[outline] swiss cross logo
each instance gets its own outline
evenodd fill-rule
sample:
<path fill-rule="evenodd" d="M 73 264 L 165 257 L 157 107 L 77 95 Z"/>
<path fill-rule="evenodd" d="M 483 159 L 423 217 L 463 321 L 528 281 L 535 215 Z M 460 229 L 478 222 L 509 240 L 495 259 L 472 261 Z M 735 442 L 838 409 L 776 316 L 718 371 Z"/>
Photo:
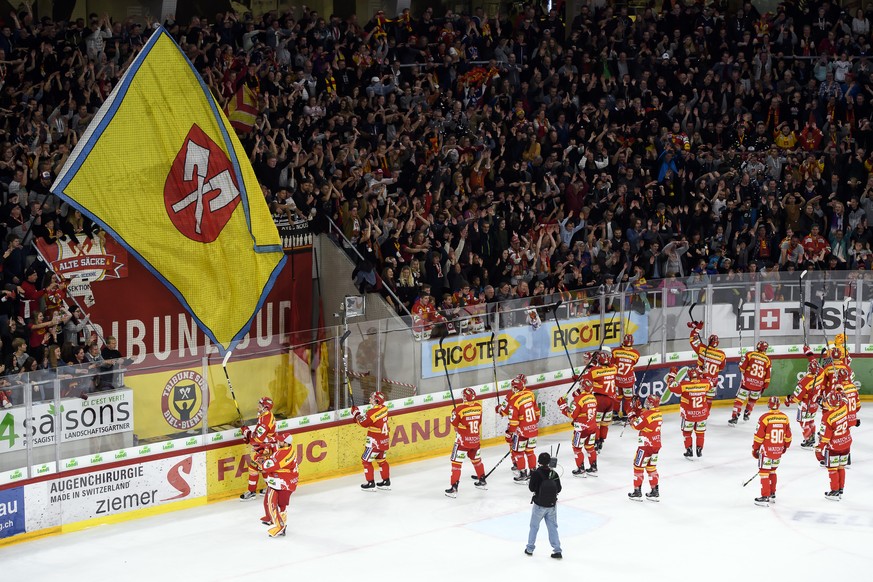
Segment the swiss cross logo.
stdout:
<path fill-rule="evenodd" d="M 780 309 L 762 309 L 760 313 L 760 330 L 778 330 L 780 327 Z"/>
<path fill-rule="evenodd" d="M 241 198 L 231 161 L 222 149 L 195 124 L 191 128 L 173 163 L 164 187 L 164 202 L 169 217 L 180 233 L 192 240 L 207 243 L 214 241 L 230 219 Z"/>

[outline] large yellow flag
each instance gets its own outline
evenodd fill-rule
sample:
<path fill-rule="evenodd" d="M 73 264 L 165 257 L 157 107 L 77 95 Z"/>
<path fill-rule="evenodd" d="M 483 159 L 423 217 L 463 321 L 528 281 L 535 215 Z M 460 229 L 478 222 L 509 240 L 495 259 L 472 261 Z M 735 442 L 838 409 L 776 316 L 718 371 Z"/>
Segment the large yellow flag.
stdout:
<path fill-rule="evenodd" d="M 156 30 L 92 121 L 52 187 L 52 191 L 95 220 L 141 260 L 178 298 L 213 342 L 229 350 L 245 333 L 285 262 L 281 242 L 248 158 L 223 112 L 177 44 L 163 28 Z"/>

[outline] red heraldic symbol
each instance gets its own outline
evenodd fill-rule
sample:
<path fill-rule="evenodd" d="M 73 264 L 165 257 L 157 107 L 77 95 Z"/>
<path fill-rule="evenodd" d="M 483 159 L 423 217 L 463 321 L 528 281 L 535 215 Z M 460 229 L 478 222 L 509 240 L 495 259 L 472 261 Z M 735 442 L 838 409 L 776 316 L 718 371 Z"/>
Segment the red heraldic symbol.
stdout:
<path fill-rule="evenodd" d="M 169 218 L 181 234 L 194 241 L 209 243 L 217 239 L 241 200 L 240 193 L 232 163 L 226 153 L 194 123 L 187 136 L 184 143 L 175 158 L 164 186 L 164 201 Z"/>

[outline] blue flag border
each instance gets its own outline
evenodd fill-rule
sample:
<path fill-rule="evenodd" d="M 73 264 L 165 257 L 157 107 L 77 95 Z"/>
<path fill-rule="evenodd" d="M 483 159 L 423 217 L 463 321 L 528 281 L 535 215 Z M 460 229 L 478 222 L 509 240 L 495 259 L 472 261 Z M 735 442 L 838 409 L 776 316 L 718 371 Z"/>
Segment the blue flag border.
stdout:
<path fill-rule="evenodd" d="M 188 58 L 165 28 L 158 26 L 108 98 L 109 108 L 101 112 L 91 123 L 98 122 L 93 131 L 90 126 L 83 135 L 84 143 L 80 141 L 51 188 L 52 192 L 97 223 L 143 264 L 152 274 L 168 288 L 189 313 L 203 332 L 219 349 L 220 356 L 230 352 L 244 337 L 286 263 L 287 258 L 284 254 L 270 275 L 253 312 L 245 324 L 234 336 L 226 348 L 215 336 L 212 330 L 201 321 L 179 290 L 112 228 L 66 193 L 65 189 L 73 179 L 114 117 L 137 73 L 154 46 L 164 36 L 172 42 L 197 80 L 214 116 L 220 119 L 219 109 L 213 96 Z M 253 251 L 259 253 L 283 252 L 282 245 L 257 245 L 252 232 L 248 193 L 241 172 L 238 158 L 225 125 L 220 123 L 223 144 L 230 160 L 239 186 L 241 200 L 248 230 L 253 242 Z"/>

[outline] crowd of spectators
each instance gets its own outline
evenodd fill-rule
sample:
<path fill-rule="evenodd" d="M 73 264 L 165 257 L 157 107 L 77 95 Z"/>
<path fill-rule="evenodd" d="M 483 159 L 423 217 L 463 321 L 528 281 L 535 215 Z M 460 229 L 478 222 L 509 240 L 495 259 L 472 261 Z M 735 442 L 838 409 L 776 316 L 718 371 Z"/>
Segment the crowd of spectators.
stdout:
<path fill-rule="evenodd" d="M 309 220 L 315 232 L 332 231 L 331 220 L 357 253 L 356 283 L 363 292 L 379 291 L 401 312 L 438 308 L 560 293 L 589 296 L 616 285 L 694 288 L 708 277 L 802 269 L 870 269 L 873 256 L 869 219 L 873 214 L 873 152 L 870 7 L 848 14 L 831 2 L 783 2 L 774 13 L 761 14 L 749 3 L 730 11 L 723 2 L 665 1 L 659 9 L 582 5 L 579 14 L 564 14 L 563 2 L 526 4 L 513 12 L 460 14 L 437 7 L 418 14 L 375 14 L 367 21 L 297 9 L 256 15 L 230 11 L 177 23 L 172 17 L 163 22 L 221 104 L 236 96 L 244 83 L 255 92 L 259 114 L 252 130 L 240 136 L 277 221 Z M 49 196 L 48 187 L 100 105 L 157 24 L 95 16 L 68 23 L 36 18 L 27 9 L 9 15 L 0 31 L 0 181 L 6 188 L 0 223 L 5 232 L 3 278 L 8 293 L 16 295 L 30 263 L 32 237 L 97 236 L 93 225 Z M 18 319 L 19 327 L 41 324 Z"/>

